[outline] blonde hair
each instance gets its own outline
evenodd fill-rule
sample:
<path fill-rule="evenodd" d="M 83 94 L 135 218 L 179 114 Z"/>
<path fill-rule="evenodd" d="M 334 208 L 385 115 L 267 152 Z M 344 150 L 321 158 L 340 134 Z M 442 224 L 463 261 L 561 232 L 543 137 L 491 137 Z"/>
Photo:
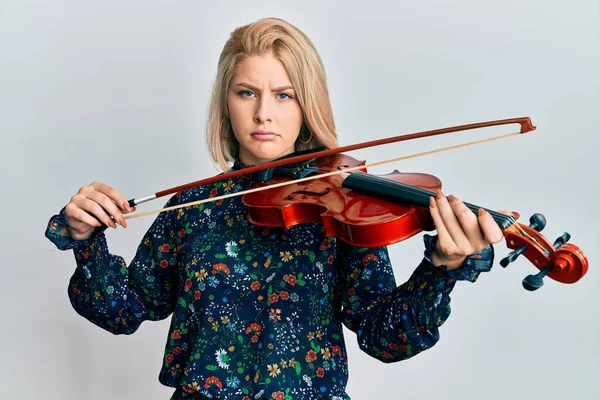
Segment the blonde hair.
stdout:
<path fill-rule="evenodd" d="M 219 58 L 217 72 L 212 91 L 207 122 L 207 143 L 211 158 L 224 170 L 228 170 L 230 162 L 234 161 L 238 154 L 239 145 L 234 135 L 227 111 L 227 93 L 236 67 L 245 57 L 257 55 L 261 56 L 271 51 L 281 61 L 289 76 L 296 93 L 296 97 L 303 112 L 303 122 L 301 131 L 295 145 L 296 151 L 320 147 L 333 148 L 338 146 L 332 109 L 328 93 L 325 70 L 321 58 L 311 40 L 300 30 L 286 21 L 276 18 L 264 18 L 253 23 L 238 27 L 233 31 L 224 46 Z M 306 141 L 310 136 L 310 143 L 303 143 L 300 139 Z"/>

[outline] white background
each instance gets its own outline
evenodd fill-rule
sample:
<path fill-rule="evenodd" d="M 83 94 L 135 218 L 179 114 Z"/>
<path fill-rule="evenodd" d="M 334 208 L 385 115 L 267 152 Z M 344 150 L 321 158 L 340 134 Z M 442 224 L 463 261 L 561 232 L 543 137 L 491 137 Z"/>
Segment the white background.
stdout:
<path fill-rule="evenodd" d="M 460 282 L 452 294 L 452 314 L 441 330 L 441 340 L 434 348 L 410 360 L 386 365 L 359 351 L 354 334 L 345 329 L 350 357 L 349 393 L 353 399 L 600 399 L 598 263 L 598 143 L 600 70 L 599 1 L 463 1 L 275 2 L 226 1 L 218 5 L 199 1 L 0 1 L 0 114 L 3 229 L 1 233 L 2 254 L 0 356 L 0 397 L 4 399 L 168 399 L 172 392 L 157 381 L 169 320 L 144 324 L 134 336 L 113 336 L 78 316 L 70 306 L 65 288 L 76 264 L 71 252 L 59 252 L 43 235 L 48 219 L 65 205 L 80 186 L 99 180 L 115 186 L 130 199 L 216 174 L 203 142 L 210 87 L 222 46 L 233 28 L 266 16 L 282 17 L 302 29 L 315 43 L 325 63 L 341 145 L 455 125 L 529 115 L 538 129 L 526 135 L 374 168 L 369 172 L 386 173 L 394 169 L 432 173 L 443 181 L 445 193 L 488 208 L 517 210 L 524 224 L 533 212 L 542 212 L 549 221 L 543 233 L 552 241 L 566 230 L 590 258 L 590 270 L 583 280 L 571 286 L 549 281 L 535 293 L 524 291 L 520 281 L 536 269 L 524 258 L 503 269 L 498 262 L 510 251 L 499 243 L 495 268 L 474 284 Z M 518 130 L 516 125 L 473 131 L 353 152 L 351 156 L 371 162 Z M 108 230 L 109 249 L 129 261 L 153 217 L 131 220 L 129 229 Z M 422 256 L 423 244 L 420 235 L 390 247 L 398 285 L 408 277 Z M 143 210 L 161 207 L 161 200 L 139 207 Z"/>

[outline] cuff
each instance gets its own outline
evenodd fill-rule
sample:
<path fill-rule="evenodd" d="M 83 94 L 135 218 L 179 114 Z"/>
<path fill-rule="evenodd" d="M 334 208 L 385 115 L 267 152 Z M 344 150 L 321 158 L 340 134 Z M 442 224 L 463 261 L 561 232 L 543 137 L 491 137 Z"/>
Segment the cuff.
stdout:
<path fill-rule="evenodd" d="M 434 266 L 431 262 L 431 256 L 437 239 L 437 235 L 433 236 L 425 233 L 424 238 L 425 247 L 424 256 L 432 267 L 438 269 L 442 269 L 447 276 L 451 279 L 459 281 L 464 281 L 475 282 L 482 272 L 489 272 L 492 268 L 494 257 L 494 249 L 492 245 L 488 245 L 487 247 L 480 251 L 473 253 L 467 257 L 461 266 L 452 270 L 447 270 L 447 266 L 443 265 L 439 266 Z"/>
<path fill-rule="evenodd" d="M 90 246 L 101 237 L 104 236 L 104 232 L 107 228 L 107 226 L 97 227 L 89 239 L 81 240 L 74 240 L 71 236 L 66 216 L 65 208 L 63 207 L 59 213 L 51 217 L 46 228 L 45 236 L 60 250 L 77 250 L 84 249 Z"/>

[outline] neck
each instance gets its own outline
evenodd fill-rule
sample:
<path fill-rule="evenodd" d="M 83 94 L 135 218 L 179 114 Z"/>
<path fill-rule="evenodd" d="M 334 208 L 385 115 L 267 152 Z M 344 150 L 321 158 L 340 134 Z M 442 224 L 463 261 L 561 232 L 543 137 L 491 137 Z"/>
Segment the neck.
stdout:
<path fill-rule="evenodd" d="M 428 207 L 430 197 L 437 197 L 435 192 L 399 182 L 384 178 L 364 173 L 350 173 L 343 183 L 343 187 L 365 193 L 374 195 L 378 197 L 398 202 L 406 202 L 424 207 Z M 491 214 L 494 220 L 503 230 L 506 229 L 514 223 L 514 218 L 492 210 L 479 206 L 470 203 L 464 202 L 467 207 L 476 214 L 481 207 Z"/>

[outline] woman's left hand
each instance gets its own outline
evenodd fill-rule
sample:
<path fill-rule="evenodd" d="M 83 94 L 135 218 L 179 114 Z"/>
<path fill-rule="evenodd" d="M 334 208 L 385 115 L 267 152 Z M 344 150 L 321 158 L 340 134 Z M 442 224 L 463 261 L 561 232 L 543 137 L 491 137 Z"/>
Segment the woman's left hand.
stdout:
<path fill-rule="evenodd" d="M 435 266 L 446 265 L 449 271 L 460 267 L 468 256 L 502 240 L 504 236 L 502 231 L 489 212 L 480 208 L 478 216 L 459 199 L 453 195 L 445 196 L 442 191 L 438 190 L 436 199 L 430 197 L 430 210 L 437 232 L 437 239 L 435 247 L 432 253 L 432 262 Z M 512 213 L 502 212 L 510 215 Z"/>

